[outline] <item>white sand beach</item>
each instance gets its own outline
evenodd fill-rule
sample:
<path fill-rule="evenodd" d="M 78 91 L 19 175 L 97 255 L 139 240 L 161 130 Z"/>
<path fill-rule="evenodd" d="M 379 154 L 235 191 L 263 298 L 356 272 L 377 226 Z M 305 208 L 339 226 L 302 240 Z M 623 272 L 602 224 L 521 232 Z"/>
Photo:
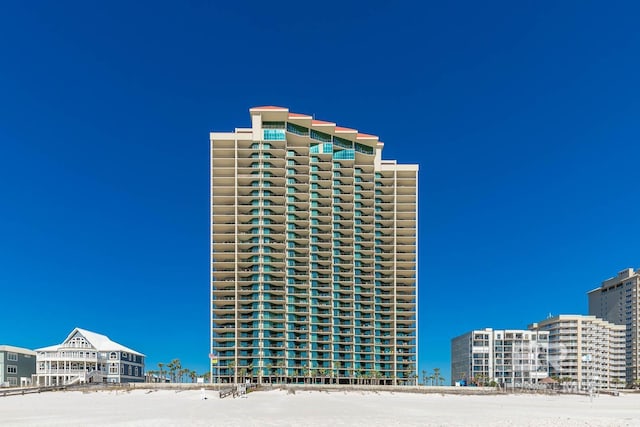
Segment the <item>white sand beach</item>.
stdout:
<path fill-rule="evenodd" d="M 640 426 L 640 395 L 622 394 L 617 397 L 602 395 L 595 397 L 567 395 L 452 395 L 362 391 L 296 391 L 294 395 L 282 390 L 252 392 L 244 398 L 231 398 L 219 399 L 215 391 L 208 391 L 206 400 L 201 400 L 201 390 L 153 390 L 112 391 L 67 391 L 0 397 L 0 425 L 5 426 L 333 426 L 564 426 Z"/>

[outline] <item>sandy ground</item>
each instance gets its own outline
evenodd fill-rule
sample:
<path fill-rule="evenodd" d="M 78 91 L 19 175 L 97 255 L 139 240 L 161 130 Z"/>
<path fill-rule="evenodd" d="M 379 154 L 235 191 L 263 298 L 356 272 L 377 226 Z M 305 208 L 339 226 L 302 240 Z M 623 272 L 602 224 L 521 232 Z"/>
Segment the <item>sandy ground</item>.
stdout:
<path fill-rule="evenodd" d="M 215 392 L 207 392 L 207 400 L 202 400 L 200 391 L 161 390 L 157 391 L 134 390 L 130 391 L 71 391 L 0 397 L 0 425 L 5 426 L 333 426 L 564 426 L 640 426 L 640 395 L 596 396 L 591 402 L 589 396 L 557 395 L 496 395 L 476 396 L 355 391 L 347 392 L 297 391 L 293 394 L 278 390 L 251 393 L 245 398 L 233 398 L 219 399 Z"/>

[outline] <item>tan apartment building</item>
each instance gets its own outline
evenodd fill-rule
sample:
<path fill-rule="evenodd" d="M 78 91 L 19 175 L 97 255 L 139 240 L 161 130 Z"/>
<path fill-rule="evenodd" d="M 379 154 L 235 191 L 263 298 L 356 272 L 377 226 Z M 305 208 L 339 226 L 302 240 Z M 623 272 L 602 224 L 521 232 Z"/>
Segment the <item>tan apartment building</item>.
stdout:
<path fill-rule="evenodd" d="M 549 335 L 549 375 L 581 390 L 619 388 L 625 385 L 625 327 L 611 323 L 593 316 L 577 315 L 558 315 L 530 325 L 529 329 L 536 331 L 546 331 Z"/>
<path fill-rule="evenodd" d="M 291 113 L 287 108 L 269 106 L 250 108 L 251 126 L 226 133 L 212 132 L 210 136 L 211 162 L 211 339 L 212 377 L 227 382 L 249 379 L 255 382 L 352 382 L 357 380 L 393 384 L 406 384 L 414 381 L 417 370 L 417 264 L 418 166 L 398 164 L 394 161 L 382 159 L 383 144 L 377 137 L 302 114 Z"/>
<path fill-rule="evenodd" d="M 614 277 L 603 281 L 600 287 L 588 292 L 589 306 L 589 314 L 593 315 L 618 325 L 626 326 L 625 343 L 626 377 L 627 383 L 631 384 L 640 380 L 640 330 L 638 326 L 640 315 L 638 308 L 640 301 L 640 270 L 635 270 L 630 267 L 621 271 Z"/>

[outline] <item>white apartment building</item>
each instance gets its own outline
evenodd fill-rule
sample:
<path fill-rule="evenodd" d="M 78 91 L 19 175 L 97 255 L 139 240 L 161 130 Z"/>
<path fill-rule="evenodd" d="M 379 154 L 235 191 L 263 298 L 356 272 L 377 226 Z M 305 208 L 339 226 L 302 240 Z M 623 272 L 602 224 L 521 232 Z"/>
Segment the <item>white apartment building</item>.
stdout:
<path fill-rule="evenodd" d="M 415 381 L 417 370 L 417 265 L 418 165 L 400 165 L 382 158 L 383 143 L 376 137 L 302 114 L 291 113 L 287 108 L 269 106 L 250 108 L 251 126 L 227 133 L 211 132 L 211 357 L 218 362 L 212 366 L 212 375 L 230 383 L 246 377 L 255 382 L 289 381 L 348 382 L 358 379 L 390 384 L 404 384 Z"/>
<path fill-rule="evenodd" d="M 577 315 L 559 315 L 528 326 L 533 331 L 546 331 L 549 335 L 549 375 L 577 388 L 578 390 L 605 389 L 623 387 L 625 383 L 625 327 L 611 323 L 593 316 Z"/>
<path fill-rule="evenodd" d="M 640 379 L 640 331 L 639 327 L 640 315 L 638 308 L 640 301 L 640 271 L 628 268 L 621 271 L 614 277 L 603 281 L 600 287 L 588 292 L 589 306 L 589 314 L 619 325 L 626 326 L 625 344 L 626 380 L 629 385 Z"/>
<path fill-rule="evenodd" d="M 493 381 L 504 387 L 526 387 L 535 384 L 541 379 L 547 377 L 549 368 L 547 355 L 548 339 L 548 332 L 542 331 L 520 330 L 495 330 L 491 328 L 470 331 L 451 340 L 451 381 L 452 385 L 459 381 L 489 383 Z"/>
<path fill-rule="evenodd" d="M 144 381 L 144 355 L 110 340 L 107 336 L 79 328 L 75 328 L 62 343 L 36 350 L 36 371 L 34 384 L 42 386 L 65 385 L 79 383 L 100 382 L 119 383 Z"/>

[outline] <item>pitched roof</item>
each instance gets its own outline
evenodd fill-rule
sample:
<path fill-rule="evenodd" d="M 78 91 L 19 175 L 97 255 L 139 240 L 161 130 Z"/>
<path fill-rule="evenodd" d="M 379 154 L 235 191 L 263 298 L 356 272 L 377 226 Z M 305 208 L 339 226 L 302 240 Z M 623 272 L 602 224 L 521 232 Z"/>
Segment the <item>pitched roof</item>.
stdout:
<path fill-rule="evenodd" d="M 337 126 L 336 125 L 335 132 L 348 132 L 357 133 L 357 130 L 349 128 Z"/>
<path fill-rule="evenodd" d="M 377 136 L 363 133 L 358 133 L 357 136 L 358 139 L 378 139 L 378 137 Z"/>
<path fill-rule="evenodd" d="M 78 333 L 84 337 L 97 351 L 122 351 L 142 356 L 144 356 L 143 354 L 122 345 L 111 340 L 107 336 L 76 327 L 61 344 L 38 349 L 35 351 L 54 351 L 61 348 L 61 347 Z"/>
<path fill-rule="evenodd" d="M 35 352 L 32 350 L 24 348 L 12 346 L 10 345 L 0 345 L 0 351 L 3 351 L 12 352 L 31 355 L 35 355 Z"/>

